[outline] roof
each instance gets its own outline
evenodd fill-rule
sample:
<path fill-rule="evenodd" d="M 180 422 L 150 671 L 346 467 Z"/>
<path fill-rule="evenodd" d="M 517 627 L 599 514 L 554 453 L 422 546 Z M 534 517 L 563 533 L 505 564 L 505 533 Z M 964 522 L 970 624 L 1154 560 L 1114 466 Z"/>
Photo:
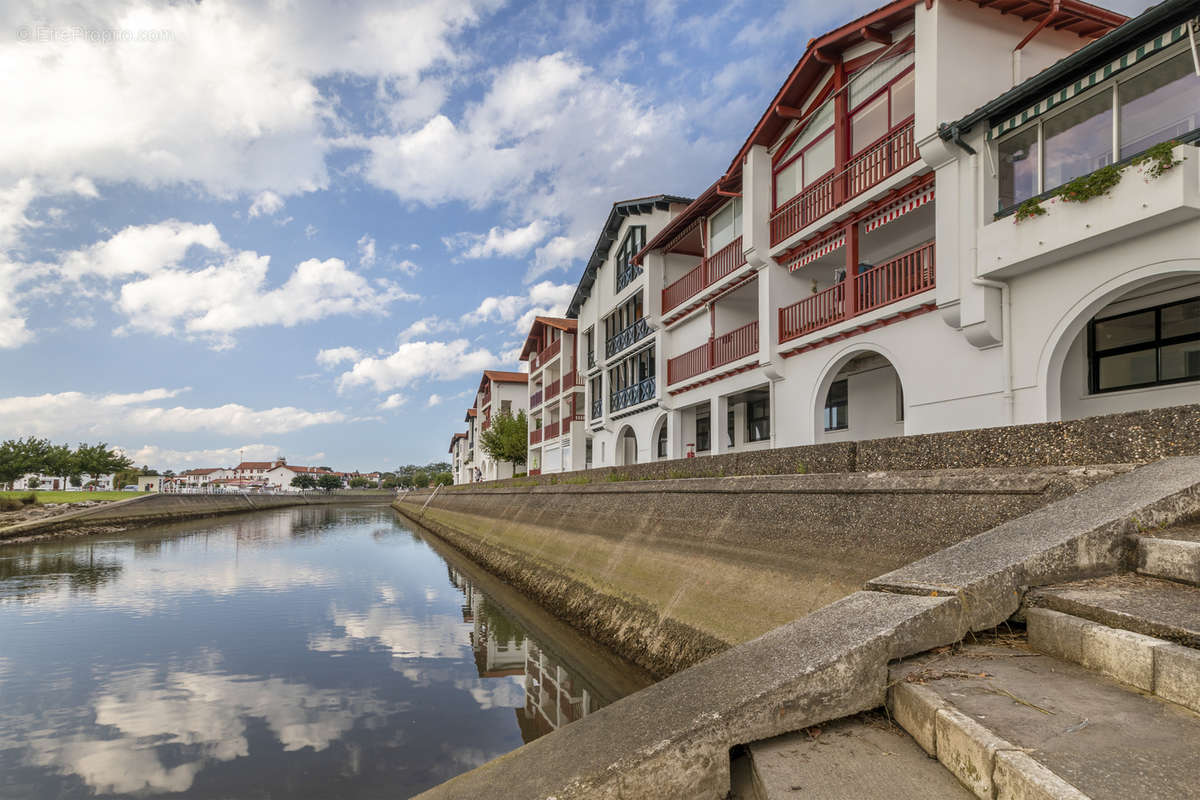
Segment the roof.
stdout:
<path fill-rule="evenodd" d="M 528 383 L 528 374 L 523 372 L 518 372 L 491 370 L 484 370 L 481 380 L 479 390 L 483 391 L 485 383 L 489 380 L 499 383 Z"/>
<path fill-rule="evenodd" d="M 234 469 L 239 470 L 262 469 L 271 469 L 275 464 L 275 462 L 267 461 L 269 462 L 240 462 Z"/>
<path fill-rule="evenodd" d="M 224 468 L 195 468 L 184 471 L 178 475 L 181 477 L 191 475 L 207 475 L 221 470 Z"/>
<path fill-rule="evenodd" d="M 465 421 L 469 421 L 471 417 L 472 418 L 477 416 L 478 412 L 476 408 L 468 408 L 466 412 L 466 416 Z"/>
<path fill-rule="evenodd" d="M 591 288 L 594 284 L 597 271 L 607 257 L 610 248 L 615 241 L 624 218 L 637 214 L 651 213 L 655 210 L 668 210 L 672 204 L 691 204 L 692 198 L 664 194 L 660 195 L 615 202 L 609 213 L 566 313 L 567 318 L 576 318 L 583 303 L 590 295 Z"/>
<path fill-rule="evenodd" d="M 579 324 L 576 319 L 536 316 L 531 327 L 520 356 L 520 360 L 525 360 L 533 352 L 532 348 L 536 346 L 537 340 L 535 336 L 540 326 L 545 327 L 552 327 L 564 332 L 576 332 Z"/>
<path fill-rule="evenodd" d="M 1196 0 L 1165 0 L 1074 52 L 956 121 L 938 126 L 942 139 L 951 140 L 956 133 L 965 133 L 982 121 L 999 116 L 1072 81 L 1075 75 L 1087 72 L 1093 65 L 1106 61 L 1132 44 L 1140 44 L 1145 37 L 1160 28 L 1197 13 Z"/>
<path fill-rule="evenodd" d="M 451 440 L 450 447 L 448 452 L 452 454 L 455 446 L 457 442 L 461 439 L 467 439 L 467 434 L 462 432 L 458 432 L 453 434 Z"/>
<path fill-rule="evenodd" d="M 805 51 L 718 183 L 726 183 L 739 175 L 746 156 L 753 145 L 772 145 L 792 121 L 775 113 L 777 106 L 797 106 L 808 96 L 816 80 L 823 76 L 829 65 L 822 61 L 868 39 L 875 28 L 890 29 L 913 19 L 915 15 L 914 7 L 923 0 L 896 0 L 810 41 Z M 1074 32 L 1081 36 L 1095 36 L 1106 32 L 1126 21 L 1126 16 L 1077 0 L 1059 0 L 1061 20 L 1053 23 L 1053 28 Z M 1040 20 L 1052 12 L 1056 0 L 969 0 L 985 11 L 1011 14 L 1027 21 Z"/>
<path fill-rule="evenodd" d="M 728 197 L 719 193 L 720 179 L 711 185 L 697 198 L 682 211 L 670 220 L 667 224 L 656 236 L 652 238 L 636 256 L 635 261 L 640 264 L 645 253 L 659 249 L 668 243 L 688 226 L 692 220 L 706 216 L 712 211 L 728 200 Z"/>

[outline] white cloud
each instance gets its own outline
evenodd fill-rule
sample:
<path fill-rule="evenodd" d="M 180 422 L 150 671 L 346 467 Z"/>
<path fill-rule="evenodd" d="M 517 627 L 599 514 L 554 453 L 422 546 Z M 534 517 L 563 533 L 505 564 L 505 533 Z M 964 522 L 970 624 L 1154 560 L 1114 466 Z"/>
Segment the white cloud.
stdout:
<path fill-rule="evenodd" d="M 214 224 L 196 224 L 170 219 L 159 223 L 126 227 L 108 239 L 69 253 L 62 259 L 61 268 L 66 277 L 76 279 L 91 276 L 108 279 L 140 274 L 148 275 L 179 265 L 194 247 L 218 253 L 230 252 Z"/>
<path fill-rule="evenodd" d="M 497 256 L 510 257 L 523 255 L 544 239 L 548 231 L 548 225 L 543 220 L 535 220 L 526 226 L 512 229 L 503 229 L 499 227 L 492 227 L 486 235 L 469 233 L 461 233 L 442 239 L 447 248 L 457 252 L 458 257 L 466 259 L 477 259 Z"/>
<path fill-rule="evenodd" d="M 376 246 L 375 239 L 365 233 L 357 242 L 357 247 L 359 258 L 359 266 L 366 268 L 372 267 L 376 261 Z"/>
<path fill-rule="evenodd" d="M 179 469 L 193 467 L 212 467 L 233 465 L 243 460 L 257 460 L 264 461 L 273 459 L 283 451 L 279 445 L 252 443 L 235 447 L 188 450 L 171 449 L 149 444 L 145 444 L 135 449 L 125 449 L 126 454 L 138 465 L 147 465 L 157 469 Z"/>
<path fill-rule="evenodd" d="M 407 342 L 421 337 L 454 329 L 457 326 L 434 315 L 419 319 L 412 323 L 399 334 L 397 338 L 398 342 Z"/>
<path fill-rule="evenodd" d="M 234 403 L 211 407 L 195 407 L 152 405 L 147 404 L 172 398 L 186 390 L 158 388 L 136 393 L 116 394 L 93 394 L 71 391 L 30 396 L 0 397 L 0 429 L 56 437 L 74 434 L 99 435 L 108 438 L 121 434 L 206 431 L 229 435 L 280 434 L 319 425 L 349 422 L 347 415 L 339 411 L 311 411 L 291 406 L 257 409 Z"/>
<path fill-rule="evenodd" d="M 271 216 L 282 210 L 285 204 L 284 200 L 281 196 L 274 192 L 269 190 L 264 190 L 257 195 L 248 210 L 249 217 L 257 217 L 261 215 Z"/>
<path fill-rule="evenodd" d="M 496 363 L 496 356 L 484 348 L 473 348 L 465 338 L 448 342 L 414 341 L 400 343 L 394 353 L 383 358 L 367 357 L 355 363 L 351 370 L 343 373 L 338 380 L 339 391 L 368 384 L 381 392 L 402 388 L 420 380 L 451 380 L 490 367 Z"/>
<path fill-rule="evenodd" d="M 385 400 L 378 404 L 378 408 L 382 410 L 392 410 L 401 407 L 407 403 L 407 397 L 399 393 L 392 393 Z"/>
<path fill-rule="evenodd" d="M 535 253 L 535 257 L 526 275 L 526 280 L 531 281 L 549 272 L 570 267 L 581 255 L 585 254 L 590 241 L 585 237 L 556 236 L 548 241 L 544 246 L 538 248 Z"/>
<path fill-rule="evenodd" d="M 535 316 L 561 316 L 566 310 L 576 287 L 569 284 L 555 284 L 549 281 L 543 281 L 529 287 L 524 295 L 494 296 L 485 298 L 476 309 L 463 315 L 462 322 L 468 324 L 476 324 L 490 321 L 514 323 L 516 333 L 523 335 L 527 334 Z"/>
<path fill-rule="evenodd" d="M 313 225 L 308 223 L 305 228 L 304 233 L 306 238 L 311 240 L 316 236 L 319 231 L 320 230 Z"/>
<path fill-rule="evenodd" d="M 419 266 L 414 262 L 408 259 L 403 259 L 397 262 L 391 262 L 389 267 L 407 276 L 412 277 L 420 270 Z"/>
<path fill-rule="evenodd" d="M 320 365 L 327 368 L 336 366 L 346 361 L 355 361 L 362 357 L 360 351 L 353 347 L 348 346 L 336 347 L 338 348 L 323 349 L 318 352 L 315 358 L 316 362 Z"/>
<path fill-rule="evenodd" d="M 431 408 L 441 404 L 444 399 L 441 395 L 434 393 L 429 396 L 426 403 L 426 408 Z"/>

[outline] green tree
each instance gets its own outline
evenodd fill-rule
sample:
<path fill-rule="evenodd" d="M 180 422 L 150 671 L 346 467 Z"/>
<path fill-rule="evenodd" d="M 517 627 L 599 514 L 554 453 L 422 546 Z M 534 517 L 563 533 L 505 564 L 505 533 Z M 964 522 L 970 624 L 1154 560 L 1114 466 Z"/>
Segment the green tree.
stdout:
<path fill-rule="evenodd" d="M 494 417 L 490 428 L 480 434 L 480 446 L 491 458 L 498 462 L 510 462 L 516 465 L 525 465 L 528 449 L 528 430 L 526 413 L 522 410 L 515 418 L 508 412 L 503 411 Z"/>
<path fill-rule="evenodd" d="M 429 474 L 425 469 L 421 468 L 415 471 L 412 476 L 413 485 L 417 488 L 424 488 L 428 487 L 430 480 Z"/>
<path fill-rule="evenodd" d="M 11 439 L 0 443 L 0 483 L 10 487 L 12 482 L 27 474 L 44 471 L 47 457 L 52 447 L 48 440 L 29 436 L 23 439 Z"/>
<path fill-rule="evenodd" d="M 52 445 L 47 451 L 45 458 L 44 470 L 47 474 L 59 477 L 64 477 L 78 478 L 80 471 L 78 467 L 78 461 L 68 445 Z"/>
<path fill-rule="evenodd" d="M 41 484 L 40 479 L 35 476 L 28 479 L 27 484 L 28 489 L 37 489 Z"/>
<path fill-rule="evenodd" d="M 105 443 L 101 442 L 94 445 L 80 444 L 73 454 L 80 473 L 87 475 L 94 479 L 96 476 L 128 470 L 132 465 L 132 461 L 127 457 Z M 158 474 L 155 472 L 150 472 L 146 474 Z"/>
<path fill-rule="evenodd" d="M 76 488 L 80 488 L 82 485 L 82 479 L 80 475 L 70 475 L 69 480 L 70 485 Z"/>
<path fill-rule="evenodd" d="M 435 474 L 434 479 L 434 483 L 437 485 L 453 485 L 453 478 L 452 473 L 445 471 Z"/>
<path fill-rule="evenodd" d="M 349 481 L 349 486 L 352 488 L 365 488 L 369 486 L 370 482 L 367 478 L 360 476 L 354 476 Z"/>
<path fill-rule="evenodd" d="M 340 476 L 329 473 L 320 475 L 317 479 L 317 486 L 322 489 L 328 492 L 333 490 L 342 488 L 342 480 Z"/>
<path fill-rule="evenodd" d="M 385 489 L 394 489 L 400 486 L 400 481 L 395 475 L 390 475 L 383 478 L 380 485 Z"/>
<path fill-rule="evenodd" d="M 310 490 L 316 488 L 318 484 L 317 479 L 312 475 L 307 473 L 301 473 L 294 476 L 290 482 L 290 486 L 304 490 Z"/>

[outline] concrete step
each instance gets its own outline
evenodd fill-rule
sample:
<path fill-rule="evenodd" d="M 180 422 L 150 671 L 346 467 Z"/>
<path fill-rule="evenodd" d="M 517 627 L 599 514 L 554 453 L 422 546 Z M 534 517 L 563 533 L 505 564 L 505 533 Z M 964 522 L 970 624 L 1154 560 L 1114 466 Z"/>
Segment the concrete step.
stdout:
<path fill-rule="evenodd" d="M 1197 797 L 1196 775 L 1200 775 L 1200 715 L 1179 706 L 1137 692 L 1075 664 L 1032 651 L 1023 640 L 998 640 L 925 655 L 893 666 L 889 703 L 894 719 L 980 798 L 1054 798 L 1061 800 Z"/>
<path fill-rule="evenodd" d="M 798 732 L 754 743 L 748 746 L 752 786 L 735 787 L 733 797 L 737 800 L 864 800 L 868 798 L 891 798 L 899 800 L 969 800 L 973 797 L 950 772 L 924 752 L 912 738 L 880 712 L 869 712 Z"/>
<path fill-rule="evenodd" d="M 1190 586 L 1171 581 L 1134 574 L 1121 574 L 1042 588 L 1029 592 L 1024 601 L 1027 606 L 1047 608 L 1109 626 L 1151 636 L 1195 648 L 1200 647 L 1200 587 Z"/>
<path fill-rule="evenodd" d="M 1168 528 L 1138 537 L 1137 552 L 1137 571 L 1141 574 L 1200 586 L 1200 524 L 1189 524 Z"/>

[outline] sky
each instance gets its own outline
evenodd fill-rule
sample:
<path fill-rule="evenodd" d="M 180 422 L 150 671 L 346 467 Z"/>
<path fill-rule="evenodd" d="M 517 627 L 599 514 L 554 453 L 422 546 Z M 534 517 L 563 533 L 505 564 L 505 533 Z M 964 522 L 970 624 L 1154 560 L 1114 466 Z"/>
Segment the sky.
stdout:
<path fill-rule="evenodd" d="M 33 434 L 68 443 L 104 441 L 124 449 L 137 463 L 173 470 L 284 456 L 292 463 L 370 470 L 444 459 L 485 368 L 514 369 L 532 315 L 563 313 L 612 201 L 660 193 L 695 196 L 722 173 L 811 38 L 868 11 L 880 0 L 701 0 L 608 0 L 559 3 L 492 0 L 363 0 L 359 2 L 88 2 L 6 2 L 0 10 L 0 282 L 0 439 Z M 1134 14 L 1150 3 L 1124 0 L 1106 5 Z"/>

